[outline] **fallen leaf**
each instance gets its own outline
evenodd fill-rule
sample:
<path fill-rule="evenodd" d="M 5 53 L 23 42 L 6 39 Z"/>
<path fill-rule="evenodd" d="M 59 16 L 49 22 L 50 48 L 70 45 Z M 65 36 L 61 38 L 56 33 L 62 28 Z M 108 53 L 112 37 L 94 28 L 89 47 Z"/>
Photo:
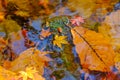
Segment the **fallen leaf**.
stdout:
<path fill-rule="evenodd" d="M 30 16 L 28 15 L 30 14 L 26 11 L 16 11 L 15 14 L 19 16 L 26 17 Z"/>
<path fill-rule="evenodd" d="M 38 72 L 37 71 L 35 68 L 31 67 L 27 67 L 25 71 L 19 71 L 20 75 L 19 74 L 20 79 L 22 76 L 23 80 L 28 80 L 28 78 L 33 79 L 31 80 L 35 80 L 34 74 Z"/>
<path fill-rule="evenodd" d="M 105 38 L 102 34 L 98 33 L 97 33 L 94 31 L 92 31 L 82 27 L 76 27 L 71 30 L 73 37 L 73 41 L 76 47 L 76 50 L 79 56 L 81 62 L 81 66 L 82 64 L 83 68 L 86 68 L 92 70 L 105 72 L 110 71 L 110 66 L 113 66 L 114 64 L 114 57 L 115 55 L 114 50 L 113 50 L 111 45 L 108 39 Z"/>
<path fill-rule="evenodd" d="M 65 40 L 66 38 L 66 36 L 61 36 L 55 35 L 55 41 L 54 39 L 53 44 L 59 47 L 60 48 L 62 48 L 62 44 L 67 44 L 69 43 Z"/>
<path fill-rule="evenodd" d="M 81 16 L 85 18 L 89 18 L 92 14 L 94 12 L 99 9 L 100 10 L 101 10 L 100 14 L 106 14 L 106 12 L 109 12 L 106 10 L 110 9 L 108 10 L 112 10 L 114 5 L 114 4 L 118 2 L 118 0 L 68 0 L 68 7 L 70 7 L 70 9 L 74 10 L 75 12 L 75 10 L 80 13 Z M 104 11 L 105 13 L 103 13 Z"/>
<path fill-rule="evenodd" d="M 0 80 L 17 80 L 16 77 L 16 73 L 15 73 L 11 71 L 7 70 L 0 66 Z"/>
<path fill-rule="evenodd" d="M 13 61 L 12 61 L 10 70 L 16 72 L 23 71 L 27 68 L 25 67 L 34 67 L 38 70 L 36 71 L 39 71 L 40 74 L 43 74 L 45 63 L 46 62 L 50 61 L 52 60 L 44 55 L 48 53 L 49 52 L 42 52 L 37 49 L 33 48 L 30 48 L 26 50 L 21 53 L 18 58 Z"/>
<path fill-rule="evenodd" d="M 114 59 L 115 63 L 115 66 L 118 70 L 120 73 L 120 53 L 116 53 L 116 55 Z"/>
<path fill-rule="evenodd" d="M 119 20 L 120 22 L 120 15 L 119 17 L 120 11 L 120 10 L 116 10 L 118 11 L 111 12 L 110 15 L 106 16 L 105 19 L 104 23 L 110 26 L 108 27 L 110 28 L 103 28 L 105 27 L 104 24 L 100 27 L 105 29 L 106 32 L 107 30 L 106 34 L 110 36 L 112 40 L 111 43 L 112 43 L 114 48 L 120 49 L 120 25 L 119 27 L 120 23 Z M 99 31 L 103 32 L 100 30 L 99 30 Z"/>
<path fill-rule="evenodd" d="M 4 20 L 5 13 L 1 12 L 0 13 L 0 22 Z"/>
<path fill-rule="evenodd" d="M 5 69 L 9 69 L 11 66 L 11 62 L 9 60 L 5 60 L 3 64 L 3 66 Z"/>
<path fill-rule="evenodd" d="M 37 73 L 34 74 L 35 80 L 45 80 L 45 78 L 44 78 L 40 75 Z"/>
<path fill-rule="evenodd" d="M 16 32 L 20 30 L 20 25 L 17 25 L 19 24 L 15 21 L 10 19 L 6 19 L 0 23 L 0 31 L 5 33 L 5 34 L 7 38 L 9 34 L 13 32 Z"/>
<path fill-rule="evenodd" d="M 82 17 L 78 16 L 77 16 L 72 19 L 71 20 L 71 24 L 77 26 L 81 25 L 80 24 L 80 23 L 84 23 L 84 19 Z"/>
<path fill-rule="evenodd" d="M 31 67 L 27 67 L 25 71 L 21 71 L 18 73 L 20 73 L 19 77 L 21 78 L 22 76 L 23 80 L 28 80 L 28 78 L 34 80 L 46 80 L 40 75 L 39 75 L 37 70 L 35 69 L 37 68 Z"/>
<path fill-rule="evenodd" d="M 24 37 L 25 39 L 27 36 L 27 32 L 29 32 L 25 29 L 22 29 L 22 34 Z"/>
<path fill-rule="evenodd" d="M 0 37 L 0 51 L 4 49 L 2 48 L 5 48 L 7 44 L 7 41 L 2 38 L 4 37 Z"/>

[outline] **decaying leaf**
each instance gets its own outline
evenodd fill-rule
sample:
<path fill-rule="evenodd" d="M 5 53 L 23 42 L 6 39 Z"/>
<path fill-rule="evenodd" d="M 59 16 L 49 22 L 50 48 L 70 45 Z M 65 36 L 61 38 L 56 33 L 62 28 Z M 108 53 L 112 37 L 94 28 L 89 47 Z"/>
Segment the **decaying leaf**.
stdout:
<path fill-rule="evenodd" d="M 81 27 L 76 27 L 71 30 L 73 37 L 73 41 L 76 47 L 76 50 L 79 56 L 81 63 L 84 69 L 85 68 L 92 70 L 100 71 L 105 72 L 110 71 L 110 66 L 114 65 L 114 58 L 115 54 L 110 43 L 108 39 L 105 38 L 102 34 L 98 33 L 97 33 L 94 31 L 89 30 Z"/>
<path fill-rule="evenodd" d="M 66 38 L 66 36 L 61 36 L 55 35 L 55 41 L 54 39 L 53 44 L 59 47 L 60 48 L 62 48 L 62 44 L 67 44 L 69 43 L 65 40 Z"/>
<path fill-rule="evenodd" d="M 24 51 L 20 54 L 18 58 L 11 63 L 11 67 L 10 70 L 13 71 L 17 72 L 20 71 L 25 71 L 23 70 L 27 67 L 34 67 L 38 70 L 36 71 L 39 71 L 40 74 L 43 74 L 44 66 L 45 66 L 45 62 L 52 60 L 44 55 L 48 52 L 42 52 L 34 48 L 29 48 L 31 49 L 28 49 Z"/>

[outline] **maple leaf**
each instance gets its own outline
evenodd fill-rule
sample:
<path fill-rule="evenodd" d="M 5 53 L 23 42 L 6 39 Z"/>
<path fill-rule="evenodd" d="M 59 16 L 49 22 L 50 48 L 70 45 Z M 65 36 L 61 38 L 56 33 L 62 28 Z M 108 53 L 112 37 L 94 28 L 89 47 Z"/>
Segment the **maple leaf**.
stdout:
<path fill-rule="evenodd" d="M 10 70 L 13 71 L 17 72 L 21 71 L 25 71 L 23 70 L 27 67 L 33 67 L 33 66 L 38 70 L 40 74 L 43 74 L 45 63 L 46 62 L 50 61 L 52 60 L 44 55 L 48 53 L 49 52 L 42 52 L 35 48 L 30 48 L 26 50 L 21 53 L 18 58 L 11 62 L 11 66 Z"/>
<path fill-rule="evenodd" d="M 110 66 L 113 66 L 114 64 L 114 58 L 115 54 L 113 48 L 112 50 L 112 45 L 111 45 L 109 40 L 105 38 L 102 34 L 98 33 L 97 33 L 94 31 L 92 31 L 82 27 L 76 27 L 72 29 L 71 30 L 73 37 L 73 41 L 76 47 L 76 50 L 79 56 L 81 62 L 81 66 L 82 64 L 83 68 L 86 68 L 92 70 L 100 71 L 105 72 L 110 71 Z"/>
<path fill-rule="evenodd" d="M 50 29 L 44 30 L 46 29 L 42 29 L 41 33 L 39 37 L 41 39 L 43 39 L 51 35 Z"/>
<path fill-rule="evenodd" d="M 66 36 L 61 36 L 55 35 L 55 41 L 54 39 L 53 44 L 61 48 L 62 48 L 62 44 L 67 44 L 69 43 L 65 40 L 66 38 Z"/>
<path fill-rule="evenodd" d="M 79 23 L 84 23 L 84 19 L 82 17 L 78 16 L 77 16 L 72 19 L 71 20 L 71 24 L 74 25 L 79 26 L 81 24 Z"/>
<path fill-rule="evenodd" d="M 19 74 L 20 72 L 19 78 L 21 78 L 22 76 L 23 80 L 28 80 L 28 78 L 32 79 L 33 80 L 46 80 L 40 75 L 39 75 L 37 70 L 36 69 L 36 68 L 31 67 L 27 67 L 25 71 L 20 71 Z"/>
<path fill-rule="evenodd" d="M 33 80 L 35 80 L 34 74 L 38 72 L 37 71 L 35 68 L 31 67 L 27 67 L 25 71 L 20 71 L 19 73 L 21 74 L 19 76 L 23 78 L 23 80 L 27 80 L 29 78 Z"/>

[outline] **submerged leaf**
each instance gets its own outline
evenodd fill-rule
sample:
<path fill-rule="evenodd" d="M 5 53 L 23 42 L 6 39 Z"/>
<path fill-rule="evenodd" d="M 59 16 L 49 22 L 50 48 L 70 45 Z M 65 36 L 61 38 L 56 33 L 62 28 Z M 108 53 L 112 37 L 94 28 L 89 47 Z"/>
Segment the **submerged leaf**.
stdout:
<path fill-rule="evenodd" d="M 47 26 L 49 23 L 49 27 L 53 29 L 55 29 L 60 28 L 58 27 L 64 28 L 65 24 L 68 24 L 69 22 L 69 21 L 68 17 L 64 16 L 60 16 L 58 17 L 50 18 L 47 23 Z"/>
<path fill-rule="evenodd" d="M 76 27 L 71 30 L 73 37 L 73 41 L 76 47 L 76 50 L 79 56 L 81 63 L 84 69 L 85 68 L 92 70 L 101 71 L 105 72 L 110 71 L 110 66 L 114 65 L 114 58 L 115 54 L 109 41 L 109 40 L 106 39 L 102 34 L 98 33 L 95 32 L 81 27 Z"/>
<path fill-rule="evenodd" d="M 55 35 L 55 41 L 54 39 L 53 44 L 59 47 L 60 48 L 62 48 L 62 44 L 67 44 L 69 43 L 65 40 L 66 38 L 66 36 L 61 36 Z"/>
<path fill-rule="evenodd" d="M 74 17 L 76 18 L 71 19 L 72 26 L 73 25 L 79 26 L 81 24 L 79 23 L 84 23 L 84 19 L 81 17 L 79 16 Z"/>
<path fill-rule="evenodd" d="M 120 73 L 120 53 L 117 53 L 114 59 L 115 63 L 115 66 L 118 70 Z"/>
<path fill-rule="evenodd" d="M 1 12 L 0 13 L 0 22 L 4 20 L 5 13 Z"/>
<path fill-rule="evenodd" d="M 119 23 L 120 19 L 120 15 L 119 17 L 120 13 L 120 10 L 118 10 L 114 12 L 109 13 L 111 14 L 107 16 L 106 17 L 104 23 L 108 25 L 109 25 L 109 27 L 105 26 L 104 25 L 104 24 L 100 27 L 104 29 L 105 32 L 106 30 L 106 33 L 104 33 L 111 37 L 112 41 L 110 42 L 112 43 L 114 48 L 117 49 L 115 48 L 120 49 L 120 21 Z M 100 29 L 99 31 L 101 31 Z"/>
<path fill-rule="evenodd" d="M 42 76 L 38 74 L 37 73 L 39 72 L 34 68 L 32 67 L 27 67 L 25 71 L 21 71 L 18 73 L 20 73 L 19 77 L 21 78 L 22 76 L 23 80 L 28 80 L 28 78 L 33 79 L 31 80 L 36 80 L 36 78 L 38 77 L 39 77 L 39 80 L 45 80 Z M 36 74 L 39 75 L 36 77 Z M 38 79 L 37 79 L 37 80 L 38 80 Z"/>
<path fill-rule="evenodd" d="M 16 77 L 16 73 L 15 73 L 11 71 L 7 70 L 0 66 L 0 80 L 17 80 Z"/>
<path fill-rule="evenodd" d="M 15 14 L 19 16 L 26 17 L 30 16 L 29 15 L 29 13 L 25 11 L 16 11 Z"/>
<path fill-rule="evenodd" d="M 17 24 L 18 23 L 12 20 L 5 20 L 1 23 L 0 24 L 0 30 L 1 32 L 5 32 L 7 37 L 8 37 L 8 34 L 12 32 L 18 32 L 16 31 L 20 30 L 21 27 Z"/>
<path fill-rule="evenodd" d="M 43 74 L 45 63 L 46 62 L 52 60 L 44 55 L 48 52 L 42 52 L 34 48 L 29 48 L 31 49 L 28 49 L 24 51 L 20 54 L 18 58 L 11 63 L 11 68 L 9 69 L 16 72 L 21 71 L 22 71 L 27 67 L 34 67 L 38 70 L 40 74 Z"/>

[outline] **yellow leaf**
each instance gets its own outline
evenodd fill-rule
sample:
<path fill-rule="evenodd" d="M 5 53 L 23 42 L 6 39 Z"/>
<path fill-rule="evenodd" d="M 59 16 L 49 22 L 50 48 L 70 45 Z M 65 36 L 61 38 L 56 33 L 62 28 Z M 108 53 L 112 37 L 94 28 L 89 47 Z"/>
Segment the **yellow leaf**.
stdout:
<path fill-rule="evenodd" d="M 20 75 L 19 73 L 18 79 L 22 78 L 24 80 L 29 80 L 27 79 L 36 80 L 46 80 L 40 75 L 39 75 L 37 70 L 35 69 L 37 68 L 31 67 L 27 67 L 25 71 L 19 71 Z"/>
<path fill-rule="evenodd" d="M 34 74 L 38 72 L 37 71 L 35 68 L 31 67 L 27 67 L 25 71 L 20 71 L 19 73 L 21 74 L 19 76 L 23 78 L 23 80 L 27 80 L 29 78 L 33 80 L 35 80 Z"/>
<path fill-rule="evenodd" d="M 20 54 L 18 58 L 11 63 L 11 67 L 10 70 L 13 71 L 17 72 L 21 71 L 25 71 L 23 70 L 27 67 L 33 67 L 33 66 L 38 70 L 40 74 L 43 74 L 45 63 L 46 62 L 50 61 L 51 59 L 45 56 L 45 53 L 48 53 L 46 52 L 42 52 L 37 49 L 33 48 L 29 48 L 31 49 L 28 49 L 24 51 Z"/>
<path fill-rule="evenodd" d="M 98 33 L 97 33 L 94 31 L 89 30 L 82 27 L 76 27 L 71 30 L 73 37 L 73 41 L 76 47 L 76 50 L 79 56 L 81 63 L 84 69 L 85 68 L 92 70 L 100 71 L 105 72 L 110 71 L 110 66 L 114 65 L 114 57 L 115 55 L 114 50 L 113 50 L 109 40 L 105 38 L 102 34 Z"/>
<path fill-rule="evenodd" d="M 116 53 L 116 55 L 114 61 L 116 62 L 120 62 L 120 53 Z"/>
<path fill-rule="evenodd" d="M 53 44 L 61 48 L 62 48 L 62 44 L 67 44 L 69 43 L 65 40 L 66 38 L 66 36 L 61 36 L 55 35 L 55 41 L 54 39 Z"/>
<path fill-rule="evenodd" d="M 14 77 L 14 80 L 16 80 L 16 73 L 15 73 L 11 71 L 7 70 L 0 66 L 0 80 L 12 80 Z"/>
<path fill-rule="evenodd" d="M 29 15 L 29 13 L 25 11 L 16 11 L 15 14 L 19 16 L 26 17 L 30 16 Z"/>

